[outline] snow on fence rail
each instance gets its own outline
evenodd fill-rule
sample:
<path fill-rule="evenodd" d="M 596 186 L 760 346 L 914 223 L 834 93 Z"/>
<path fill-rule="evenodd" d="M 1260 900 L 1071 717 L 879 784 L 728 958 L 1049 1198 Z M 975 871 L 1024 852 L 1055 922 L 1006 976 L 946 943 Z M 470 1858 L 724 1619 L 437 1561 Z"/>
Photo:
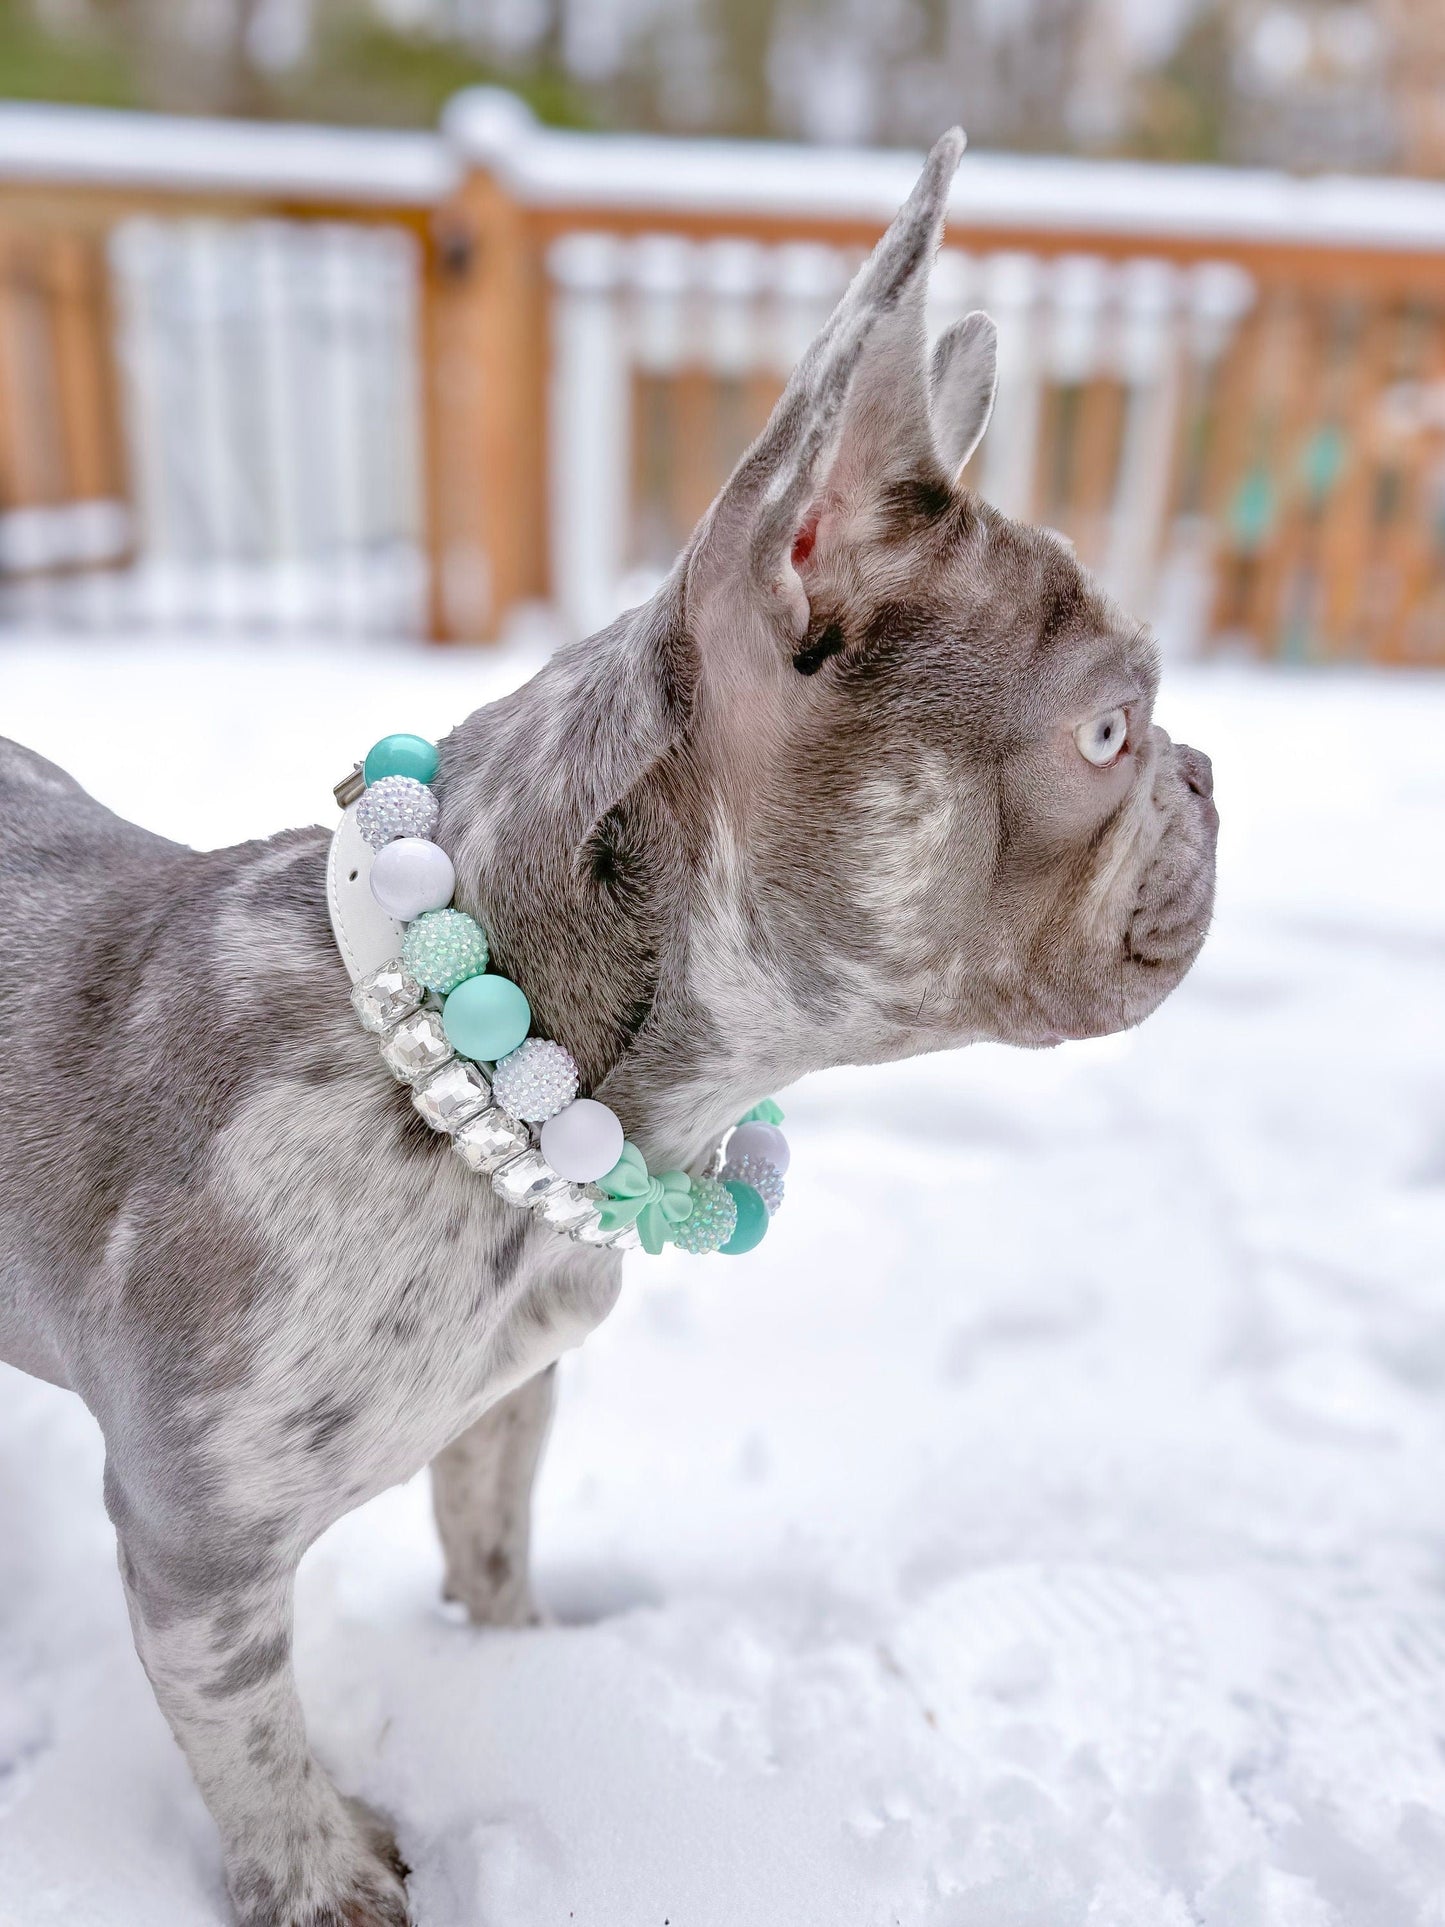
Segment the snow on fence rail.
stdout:
<path fill-rule="evenodd" d="M 544 131 L 509 97 L 486 93 L 454 101 L 437 136 L 339 133 L 10 107 L 0 117 L 0 614 L 361 628 L 415 626 L 439 637 L 494 634 L 517 603 L 547 597 L 574 627 L 593 627 L 654 579 L 772 403 L 791 363 L 910 182 L 915 158 Z M 1302 656 L 1445 661 L 1445 189 L 1419 182 L 1295 181 L 1260 174 L 986 157 L 966 158 L 934 290 L 934 325 L 981 304 L 1001 323 L 1000 405 L 970 478 L 1005 509 L 1058 526 L 1111 587 L 1180 646 L 1232 642 Z"/>

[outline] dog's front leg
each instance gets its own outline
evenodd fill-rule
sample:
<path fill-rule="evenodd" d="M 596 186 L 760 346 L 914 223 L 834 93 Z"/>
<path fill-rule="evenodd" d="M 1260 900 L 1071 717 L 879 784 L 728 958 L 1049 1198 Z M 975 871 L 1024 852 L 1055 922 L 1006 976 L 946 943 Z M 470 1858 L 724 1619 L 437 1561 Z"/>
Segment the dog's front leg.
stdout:
<path fill-rule="evenodd" d="M 256 1555 L 268 1537 L 259 1521 L 254 1535 L 208 1528 L 198 1514 L 186 1534 L 159 1531 L 139 1495 L 124 1492 L 111 1474 L 106 1493 L 119 1531 L 121 1568 L 137 1649 L 153 1688 L 221 1833 L 227 1879 L 242 1927 L 408 1927 L 403 1868 L 386 1825 L 356 1802 L 343 1799 L 310 1753 L 291 1664 L 292 1597 L 296 1552 Z"/>
<path fill-rule="evenodd" d="M 529 1561 L 532 1485 L 550 1423 L 554 1401 L 555 1367 L 549 1367 L 500 1401 L 432 1461 L 433 1507 L 446 1561 L 445 1597 L 463 1603 L 473 1623 L 514 1628 L 537 1622 L 530 1586 Z"/>

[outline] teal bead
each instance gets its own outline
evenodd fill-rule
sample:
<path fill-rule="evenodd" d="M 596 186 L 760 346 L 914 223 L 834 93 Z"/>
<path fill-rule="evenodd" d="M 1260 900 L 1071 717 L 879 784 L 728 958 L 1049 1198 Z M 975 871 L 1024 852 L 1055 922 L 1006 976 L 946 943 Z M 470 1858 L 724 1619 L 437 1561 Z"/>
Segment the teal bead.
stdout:
<path fill-rule="evenodd" d="M 763 1197 L 750 1185 L 738 1180 L 724 1180 L 724 1188 L 733 1198 L 737 1208 L 736 1226 L 730 1239 L 719 1248 L 724 1255 L 744 1255 L 759 1246 L 768 1229 L 769 1217 Z"/>
<path fill-rule="evenodd" d="M 363 767 L 364 781 L 370 785 L 387 776 L 404 776 L 429 785 L 437 773 L 439 757 L 436 745 L 416 735 L 399 733 L 386 736 L 374 745 L 366 756 Z"/>
<path fill-rule="evenodd" d="M 449 993 L 443 1007 L 443 1023 L 448 1039 L 459 1054 L 475 1061 L 495 1062 L 517 1048 L 527 1037 L 531 1024 L 531 1010 L 523 991 L 508 979 L 494 974 L 469 977 Z"/>

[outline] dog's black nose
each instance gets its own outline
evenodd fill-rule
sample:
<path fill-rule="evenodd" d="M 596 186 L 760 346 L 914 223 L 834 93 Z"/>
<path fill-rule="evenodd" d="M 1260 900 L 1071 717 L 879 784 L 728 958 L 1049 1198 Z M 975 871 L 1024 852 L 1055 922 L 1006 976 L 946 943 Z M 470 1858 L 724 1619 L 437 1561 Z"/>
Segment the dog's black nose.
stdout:
<path fill-rule="evenodd" d="M 1214 787 L 1212 761 L 1207 755 L 1185 744 L 1178 744 L 1175 750 L 1181 772 L 1189 788 L 1196 794 L 1207 799 L 1212 798 Z"/>

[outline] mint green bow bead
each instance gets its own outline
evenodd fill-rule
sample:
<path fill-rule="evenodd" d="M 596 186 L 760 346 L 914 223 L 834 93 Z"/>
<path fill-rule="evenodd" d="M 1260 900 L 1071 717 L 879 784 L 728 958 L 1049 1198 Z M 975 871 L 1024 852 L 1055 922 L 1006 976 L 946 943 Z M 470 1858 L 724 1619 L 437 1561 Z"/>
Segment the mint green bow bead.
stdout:
<path fill-rule="evenodd" d="M 757 1122 L 767 1124 L 774 1127 L 780 1126 L 784 1119 L 784 1113 L 775 1100 L 770 1097 L 762 1100 L 743 1115 L 738 1121 L 739 1125 Z"/>
<path fill-rule="evenodd" d="M 684 1224 L 692 1211 L 691 1180 L 685 1172 L 674 1170 L 652 1177 L 639 1148 L 628 1140 L 615 1166 L 596 1182 L 609 1200 L 600 1208 L 600 1221 L 603 1231 L 613 1231 L 635 1224 L 644 1250 L 655 1256 L 680 1225 Z"/>
<path fill-rule="evenodd" d="M 769 1219 L 766 1205 L 760 1194 L 750 1185 L 738 1180 L 724 1180 L 724 1188 L 734 1199 L 737 1209 L 737 1222 L 731 1238 L 719 1248 L 723 1255 L 744 1255 L 759 1246 L 768 1229 Z"/>
<path fill-rule="evenodd" d="M 406 776 L 424 784 L 430 784 L 438 771 L 439 751 L 433 743 L 417 735 L 399 733 L 386 736 L 373 746 L 364 760 L 363 777 L 368 786 L 387 776 Z"/>

